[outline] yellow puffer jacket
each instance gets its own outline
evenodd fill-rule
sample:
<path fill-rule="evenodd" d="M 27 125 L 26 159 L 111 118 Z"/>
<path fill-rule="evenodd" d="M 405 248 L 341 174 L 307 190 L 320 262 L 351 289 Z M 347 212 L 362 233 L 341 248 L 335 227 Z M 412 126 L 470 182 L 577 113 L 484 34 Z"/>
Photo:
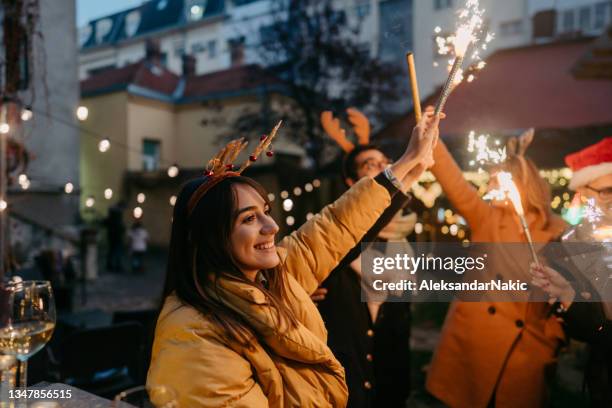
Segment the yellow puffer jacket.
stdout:
<path fill-rule="evenodd" d="M 264 294 L 251 286 L 227 279 L 220 279 L 219 290 L 227 305 L 237 311 L 251 323 L 256 335 L 250 349 L 230 343 L 224 333 L 207 318 L 191 307 L 182 304 L 176 296 L 168 296 L 157 323 L 151 363 L 147 380 L 147 385 L 168 385 L 178 393 L 179 407 L 344 407 L 348 398 L 343 368 L 326 345 L 327 333 L 319 312 L 309 296 L 344 256 L 362 237 L 390 203 L 389 190 L 372 179 L 363 179 L 336 201 L 277 245 L 281 261 L 281 270 L 287 274 L 287 304 L 300 322 L 296 329 L 280 328 L 275 311 L 266 301 Z"/>

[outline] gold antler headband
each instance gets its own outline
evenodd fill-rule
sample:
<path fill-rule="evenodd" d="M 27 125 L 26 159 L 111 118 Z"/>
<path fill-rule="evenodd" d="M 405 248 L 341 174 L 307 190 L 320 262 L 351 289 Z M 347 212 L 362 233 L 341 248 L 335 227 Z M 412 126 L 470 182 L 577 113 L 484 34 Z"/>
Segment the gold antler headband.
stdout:
<path fill-rule="evenodd" d="M 258 159 L 262 152 L 266 151 L 266 155 L 270 157 L 274 154 L 270 148 L 272 141 L 275 137 L 283 121 L 279 121 L 277 125 L 272 130 L 269 135 L 262 136 L 258 145 L 253 152 L 238 170 L 234 171 L 234 167 L 233 162 L 248 143 L 242 138 L 231 141 L 222 149 L 208 162 L 205 173 L 208 178 L 192 195 L 187 205 L 189 214 L 193 211 L 202 197 L 214 186 L 223 180 L 227 178 L 239 176 L 245 169 Z"/>

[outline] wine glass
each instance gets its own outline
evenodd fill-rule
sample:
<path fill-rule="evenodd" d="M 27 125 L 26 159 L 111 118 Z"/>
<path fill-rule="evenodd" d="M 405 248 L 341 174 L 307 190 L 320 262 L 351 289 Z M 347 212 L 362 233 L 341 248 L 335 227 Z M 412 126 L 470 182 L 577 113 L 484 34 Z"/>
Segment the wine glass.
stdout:
<path fill-rule="evenodd" d="M 129 407 L 148 408 L 178 408 L 176 392 L 170 387 L 162 385 L 158 385 L 156 386 L 138 386 L 123 391 L 116 395 L 113 402 L 113 408 L 125 408 Z"/>
<path fill-rule="evenodd" d="M 2 290 L 0 309 L 0 351 L 6 354 L 15 356 L 20 362 L 19 387 L 27 387 L 27 359 L 42 349 L 52 336 L 56 320 L 56 314 L 53 293 L 50 282 L 46 281 L 16 281 L 8 284 Z"/>

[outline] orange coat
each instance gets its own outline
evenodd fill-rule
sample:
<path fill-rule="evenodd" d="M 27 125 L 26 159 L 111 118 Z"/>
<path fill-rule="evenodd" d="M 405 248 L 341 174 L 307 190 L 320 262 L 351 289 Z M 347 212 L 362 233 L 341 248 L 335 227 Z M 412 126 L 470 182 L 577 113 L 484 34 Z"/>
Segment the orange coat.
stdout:
<path fill-rule="evenodd" d="M 454 301 L 451 305 L 442 330 L 441 340 L 435 353 L 427 376 L 426 389 L 450 407 L 466 407 L 473 408 L 486 407 L 495 392 L 495 407 L 538 407 L 544 405 L 546 400 L 546 375 L 555 365 L 557 352 L 564 338 L 561 327 L 554 317 L 549 317 L 547 303 L 465 302 Z M 491 206 L 479 197 L 475 188 L 465 180 L 460 169 L 441 141 L 434 151 L 435 166 L 431 169 L 453 205 L 471 226 L 473 242 L 527 242 L 512 208 Z M 532 214 L 527 214 L 527 220 L 533 239 L 537 243 L 545 243 L 558 237 L 565 228 L 565 223 L 558 217 L 553 217 L 547 227 L 543 226 L 542 220 Z M 528 269 L 529 259 L 512 257 L 503 247 L 498 247 L 500 253 L 497 262 L 507 276 L 529 282 Z"/>

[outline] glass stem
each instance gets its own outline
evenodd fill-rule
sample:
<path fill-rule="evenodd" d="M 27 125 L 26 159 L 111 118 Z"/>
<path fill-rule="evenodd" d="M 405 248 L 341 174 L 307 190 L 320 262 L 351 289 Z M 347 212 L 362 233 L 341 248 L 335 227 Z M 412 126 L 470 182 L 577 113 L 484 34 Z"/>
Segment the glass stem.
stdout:
<path fill-rule="evenodd" d="M 24 361 L 20 361 L 20 368 L 19 383 L 19 387 L 25 389 L 27 386 L 27 360 L 22 360 Z"/>

